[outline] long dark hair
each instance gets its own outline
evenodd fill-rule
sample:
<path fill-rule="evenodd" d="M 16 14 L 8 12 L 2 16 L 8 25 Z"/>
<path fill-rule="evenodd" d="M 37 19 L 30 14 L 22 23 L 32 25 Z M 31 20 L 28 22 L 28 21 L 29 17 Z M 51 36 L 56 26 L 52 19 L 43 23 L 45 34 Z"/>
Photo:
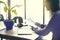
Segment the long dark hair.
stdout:
<path fill-rule="evenodd" d="M 59 10 L 59 0 L 45 0 L 49 2 L 50 2 L 51 10 L 53 12 L 55 12 Z"/>

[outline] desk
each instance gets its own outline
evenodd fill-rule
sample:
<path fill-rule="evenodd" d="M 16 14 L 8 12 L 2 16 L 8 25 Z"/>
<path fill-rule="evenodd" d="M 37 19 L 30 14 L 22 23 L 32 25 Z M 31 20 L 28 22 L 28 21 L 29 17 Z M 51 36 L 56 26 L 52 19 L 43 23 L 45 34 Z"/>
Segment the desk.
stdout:
<path fill-rule="evenodd" d="M 1 38 L 10 39 L 10 40 L 33 40 L 38 37 L 33 32 L 29 27 L 22 27 L 21 29 L 18 29 L 17 27 L 13 27 L 13 29 L 12 30 L 6 31 L 6 29 L 0 31 L 0 36 Z M 18 30 L 20 30 L 21 34 L 23 34 L 22 32 L 23 32 L 23 30 L 25 30 L 24 32 L 26 33 L 27 32 L 27 34 L 29 34 L 29 32 L 32 32 L 30 33 L 31 35 L 18 35 Z M 29 32 L 27 32 L 27 30 L 29 30 Z M 1 40 L 3 40 L 1 39 Z M 26 32 L 25 31 L 26 31 Z"/>

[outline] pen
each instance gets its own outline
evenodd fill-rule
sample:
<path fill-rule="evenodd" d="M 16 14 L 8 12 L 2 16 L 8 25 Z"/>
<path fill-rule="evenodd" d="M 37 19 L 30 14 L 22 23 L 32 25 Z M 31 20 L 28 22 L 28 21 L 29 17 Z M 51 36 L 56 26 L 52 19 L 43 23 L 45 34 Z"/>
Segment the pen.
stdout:
<path fill-rule="evenodd" d="M 31 34 L 17 34 L 20 35 L 33 35 Z"/>

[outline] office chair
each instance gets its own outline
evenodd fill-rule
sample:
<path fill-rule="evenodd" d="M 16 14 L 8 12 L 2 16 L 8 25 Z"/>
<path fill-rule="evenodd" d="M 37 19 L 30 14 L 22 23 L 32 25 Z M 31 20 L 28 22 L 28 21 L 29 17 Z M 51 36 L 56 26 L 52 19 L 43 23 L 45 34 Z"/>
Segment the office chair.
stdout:
<path fill-rule="evenodd" d="M 14 17 L 13 19 L 16 24 L 17 22 L 17 18 L 18 20 L 18 22 L 17 27 L 21 28 L 23 26 L 22 22 L 23 24 L 23 20 L 22 17 Z"/>

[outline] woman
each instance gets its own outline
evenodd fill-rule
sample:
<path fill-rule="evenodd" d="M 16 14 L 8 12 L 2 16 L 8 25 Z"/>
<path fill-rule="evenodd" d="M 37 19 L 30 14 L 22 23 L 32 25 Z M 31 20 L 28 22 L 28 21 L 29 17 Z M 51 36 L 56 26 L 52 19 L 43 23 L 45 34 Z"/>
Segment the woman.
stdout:
<path fill-rule="evenodd" d="M 49 10 L 53 15 L 46 28 L 44 29 L 43 27 L 43 30 L 36 30 L 38 29 L 33 27 L 32 30 L 34 31 L 39 35 L 40 35 L 36 40 L 40 40 L 41 37 L 40 36 L 44 36 L 48 34 L 50 32 L 54 33 L 53 34 L 53 36 L 52 40 L 60 40 L 60 17 L 59 4 L 59 0 L 46 0 L 46 6 L 47 10 Z M 36 23 L 34 24 L 38 26 L 39 24 L 40 23 Z"/>

